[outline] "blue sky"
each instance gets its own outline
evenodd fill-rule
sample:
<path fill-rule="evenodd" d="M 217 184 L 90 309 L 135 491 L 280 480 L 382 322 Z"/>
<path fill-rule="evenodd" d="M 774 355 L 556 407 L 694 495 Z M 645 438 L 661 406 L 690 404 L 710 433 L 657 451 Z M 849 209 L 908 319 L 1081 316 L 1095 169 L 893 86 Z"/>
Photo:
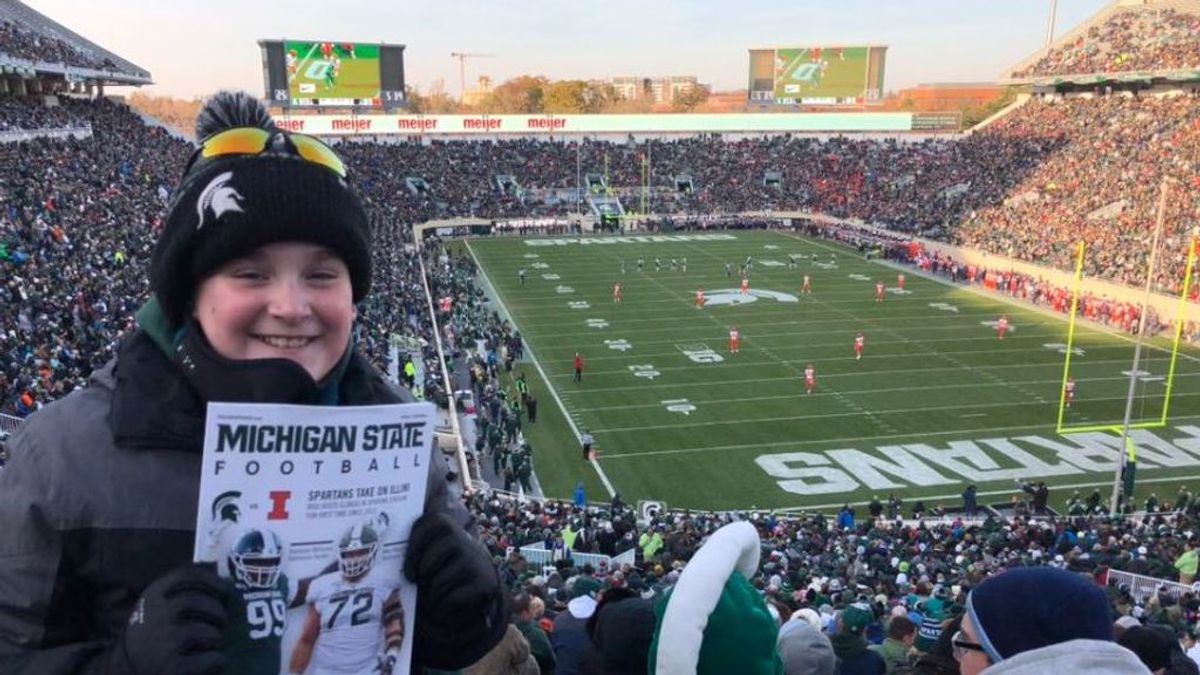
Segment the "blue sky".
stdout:
<path fill-rule="evenodd" d="M 288 2 L 243 0 L 25 0 L 30 6 L 151 71 L 157 84 L 149 92 L 190 98 L 228 87 L 263 93 L 261 58 L 256 42 L 260 38 L 320 38 L 363 42 L 382 41 L 405 44 L 407 81 L 426 92 L 435 80 L 443 79 L 446 91 L 457 94 L 459 77 L 452 51 L 487 52 L 497 56 L 468 63 L 467 81 L 486 74 L 498 82 L 519 74 L 541 74 L 553 79 L 610 77 L 620 75 L 694 75 L 719 90 L 745 88 L 749 47 L 870 43 L 889 45 L 885 89 L 896 90 L 923 82 L 992 81 L 1006 68 L 1041 47 L 1051 0 L 842 0 L 814 1 L 720 0 L 498 0 L 467 2 L 462 0 L 367 2 L 363 0 L 292 0 Z M 1102 0 L 1058 0 L 1057 35 L 1061 35 L 1109 3 Z"/>

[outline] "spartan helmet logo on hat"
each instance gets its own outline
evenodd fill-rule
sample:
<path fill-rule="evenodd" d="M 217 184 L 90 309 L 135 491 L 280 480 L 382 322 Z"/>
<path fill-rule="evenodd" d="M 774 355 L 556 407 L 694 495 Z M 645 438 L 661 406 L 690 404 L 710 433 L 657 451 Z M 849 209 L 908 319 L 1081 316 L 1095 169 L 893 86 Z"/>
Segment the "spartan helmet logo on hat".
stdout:
<path fill-rule="evenodd" d="M 202 191 L 197 201 L 198 223 L 195 230 L 199 231 L 204 226 L 206 212 L 211 209 L 215 220 L 220 218 L 225 212 L 244 212 L 239 201 L 244 199 L 235 189 L 227 184 L 232 178 L 234 172 L 228 171 L 215 176 Z"/>

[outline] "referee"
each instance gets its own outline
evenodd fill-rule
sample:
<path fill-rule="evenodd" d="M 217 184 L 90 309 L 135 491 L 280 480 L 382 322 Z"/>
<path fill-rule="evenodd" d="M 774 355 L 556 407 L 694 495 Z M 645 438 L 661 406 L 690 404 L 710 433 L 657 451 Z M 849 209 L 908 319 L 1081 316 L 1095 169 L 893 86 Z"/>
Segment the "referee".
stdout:
<path fill-rule="evenodd" d="M 586 429 L 582 435 L 581 434 L 580 440 L 582 447 L 582 458 L 585 462 L 591 460 L 592 446 L 594 442 L 594 438 Z"/>

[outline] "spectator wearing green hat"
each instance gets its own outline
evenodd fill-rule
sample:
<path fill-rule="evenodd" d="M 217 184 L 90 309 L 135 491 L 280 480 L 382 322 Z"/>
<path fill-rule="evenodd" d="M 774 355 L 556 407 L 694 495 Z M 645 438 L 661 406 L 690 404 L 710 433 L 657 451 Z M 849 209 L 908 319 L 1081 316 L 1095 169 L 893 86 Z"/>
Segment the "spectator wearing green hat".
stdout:
<path fill-rule="evenodd" d="M 840 662 L 838 675 L 883 675 L 886 671 L 886 665 L 882 656 L 870 649 L 863 635 L 866 627 L 875 620 L 873 612 L 867 604 L 857 602 L 848 606 L 842 613 L 838 621 L 838 633 L 831 640 L 835 654 Z"/>

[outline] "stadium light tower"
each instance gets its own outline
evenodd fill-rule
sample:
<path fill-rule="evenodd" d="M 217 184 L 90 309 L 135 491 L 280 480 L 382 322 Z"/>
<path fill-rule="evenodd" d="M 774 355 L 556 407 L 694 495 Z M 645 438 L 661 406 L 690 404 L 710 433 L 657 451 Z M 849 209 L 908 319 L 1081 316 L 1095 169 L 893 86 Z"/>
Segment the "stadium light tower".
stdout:
<path fill-rule="evenodd" d="M 1047 49 L 1050 47 L 1053 42 L 1056 20 L 1056 14 L 1057 0 L 1050 0 L 1050 7 L 1045 45 Z"/>
<path fill-rule="evenodd" d="M 469 58 L 488 58 L 495 57 L 495 54 L 487 53 L 474 53 L 452 52 L 450 57 L 459 59 L 460 83 L 460 102 L 465 101 L 465 61 Z"/>
<path fill-rule="evenodd" d="M 1146 315 L 1155 272 L 1155 266 L 1160 238 L 1164 223 L 1167 202 L 1171 181 L 1171 177 L 1164 177 L 1161 183 L 1155 229 L 1153 234 L 1143 297 L 1139 313 L 1137 337 L 1130 374 L 1130 378 L 1122 429 L 1119 456 L 1114 477 L 1110 509 L 1110 515 L 1116 516 L 1119 512 L 1125 470 L 1136 472 L 1136 451 L 1133 447 L 1129 436 L 1134 399 L 1140 372 L 1139 368 L 1146 328 Z M 1132 491 L 1133 479 L 1129 483 L 1129 494 L 1123 496 L 1132 500 Z"/>

